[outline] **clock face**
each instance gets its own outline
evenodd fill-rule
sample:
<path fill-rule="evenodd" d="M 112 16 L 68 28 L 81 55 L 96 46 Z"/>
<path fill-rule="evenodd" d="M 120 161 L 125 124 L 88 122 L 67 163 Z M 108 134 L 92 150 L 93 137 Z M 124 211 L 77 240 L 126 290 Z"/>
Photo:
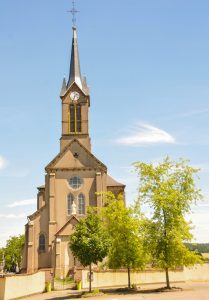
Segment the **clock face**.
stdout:
<path fill-rule="evenodd" d="M 70 97 L 72 101 L 78 101 L 80 97 L 79 93 L 75 91 L 74 91 L 70 93 Z"/>

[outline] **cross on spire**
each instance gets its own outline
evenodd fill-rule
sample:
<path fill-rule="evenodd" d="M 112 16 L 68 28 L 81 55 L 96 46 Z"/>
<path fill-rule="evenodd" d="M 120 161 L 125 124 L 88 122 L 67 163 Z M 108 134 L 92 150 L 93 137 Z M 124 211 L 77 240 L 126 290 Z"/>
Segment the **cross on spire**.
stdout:
<path fill-rule="evenodd" d="M 72 15 L 72 19 L 73 27 L 77 26 L 76 25 L 76 15 L 79 11 L 75 8 L 75 0 L 72 0 L 72 9 L 69 11 L 67 12 L 70 12 Z"/>

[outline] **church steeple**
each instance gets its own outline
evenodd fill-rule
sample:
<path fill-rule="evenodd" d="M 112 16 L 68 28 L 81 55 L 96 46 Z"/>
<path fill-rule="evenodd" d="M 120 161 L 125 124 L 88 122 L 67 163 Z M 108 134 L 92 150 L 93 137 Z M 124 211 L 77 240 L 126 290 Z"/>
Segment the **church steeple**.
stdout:
<path fill-rule="evenodd" d="M 76 27 L 73 26 L 73 34 L 72 41 L 71 58 L 70 69 L 69 78 L 67 86 L 68 88 L 74 81 L 82 91 L 83 88 L 82 83 L 82 80 L 80 68 L 79 55 L 77 38 L 77 34 Z"/>
<path fill-rule="evenodd" d="M 73 25 L 73 33 L 72 42 L 71 57 L 69 77 L 68 81 L 63 80 L 60 96 L 62 100 L 62 135 L 60 140 L 61 144 L 61 150 L 74 139 L 77 139 L 82 144 L 90 151 L 91 146 L 90 142 L 88 120 L 88 114 L 90 103 L 90 99 L 89 90 L 86 82 L 86 78 L 81 76 L 78 47 L 76 27 Z"/>

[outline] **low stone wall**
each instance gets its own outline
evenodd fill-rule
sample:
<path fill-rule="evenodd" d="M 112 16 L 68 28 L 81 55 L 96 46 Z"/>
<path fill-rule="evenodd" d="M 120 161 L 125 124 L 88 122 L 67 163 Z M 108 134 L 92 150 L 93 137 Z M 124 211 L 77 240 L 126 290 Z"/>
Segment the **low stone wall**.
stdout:
<path fill-rule="evenodd" d="M 5 278 L 0 277 L 0 300 L 4 300 L 4 296 L 5 286 Z"/>
<path fill-rule="evenodd" d="M 43 272 L 39 272 L 31 275 L 27 275 L 27 274 L 23 275 L 7 276 L 3 278 L 0 278 L 0 300 L 7 300 L 34 294 L 43 292 L 45 288 L 45 273 Z"/>
<path fill-rule="evenodd" d="M 184 275 L 185 281 L 209 281 L 209 263 L 205 263 L 204 265 L 197 265 L 191 268 L 185 268 L 184 271 Z"/>
<path fill-rule="evenodd" d="M 97 288 L 115 286 L 127 286 L 128 278 L 127 271 L 126 270 L 122 271 L 111 271 L 93 272 L 93 278 L 92 287 Z M 202 265 L 197 265 L 191 268 L 185 268 L 181 270 L 175 271 L 169 271 L 170 282 L 176 282 L 194 280 L 198 281 L 205 280 L 203 281 L 209 280 L 209 263 Z M 161 283 L 165 283 L 165 271 L 146 270 L 148 271 L 135 272 L 131 272 L 131 283 L 139 284 Z M 82 270 L 82 288 L 88 288 L 89 285 L 88 276 L 89 273 L 88 270 Z"/>

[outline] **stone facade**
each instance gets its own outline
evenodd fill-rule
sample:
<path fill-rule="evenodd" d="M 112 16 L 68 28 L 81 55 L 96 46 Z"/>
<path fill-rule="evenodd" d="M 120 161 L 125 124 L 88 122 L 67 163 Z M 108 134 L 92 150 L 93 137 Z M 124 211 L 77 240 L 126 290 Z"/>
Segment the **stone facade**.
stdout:
<path fill-rule="evenodd" d="M 46 166 L 45 185 L 38 187 L 37 204 L 37 211 L 28 217 L 28 222 L 25 226 L 25 234 L 26 240 L 24 250 L 22 265 L 22 269 L 29 274 L 41 269 L 48 269 L 57 277 L 64 277 L 71 273 L 75 272 L 76 267 L 80 267 L 79 263 L 73 256 L 69 249 L 69 235 L 73 233 L 75 224 L 85 215 L 87 206 L 103 207 L 103 197 L 96 193 L 110 191 L 117 195 L 124 192 L 125 186 L 117 182 L 107 174 L 107 167 L 91 153 L 91 141 L 89 135 L 89 122 L 88 115 L 90 104 L 90 97 L 85 78 L 81 78 L 78 50 L 76 29 L 73 28 L 72 48 L 70 73 L 68 83 L 64 79 L 60 97 L 62 104 L 62 135 L 60 141 L 60 153 Z"/>

